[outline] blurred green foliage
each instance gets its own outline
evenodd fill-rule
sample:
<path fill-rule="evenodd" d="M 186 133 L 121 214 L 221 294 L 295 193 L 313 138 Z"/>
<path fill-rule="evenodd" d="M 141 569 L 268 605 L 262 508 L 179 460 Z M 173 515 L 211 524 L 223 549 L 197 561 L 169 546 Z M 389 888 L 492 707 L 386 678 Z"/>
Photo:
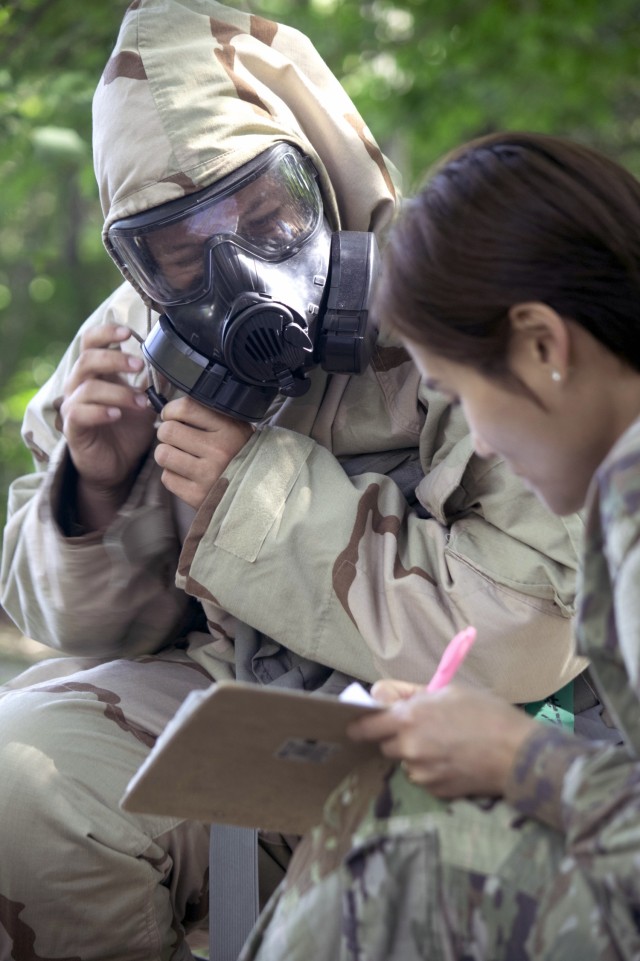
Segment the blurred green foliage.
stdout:
<path fill-rule="evenodd" d="M 413 190 L 432 161 L 461 141 L 497 128 L 532 129 L 568 135 L 603 149 L 640 175 L 640 4 L 635 0 L 414 0 L 237 0 L 230 5 L 295 26 L 310 36 L 354 100 L 381 146 L 403 174 L 406 192 Z M 100 242 L 101 217 L 91 163 L 91 98 L 127 5 L 125 0 L 92 3 L 85 0 L 11 0 L 0 6 L 0 521 L 10 478 L 31 468 L 19 436 L 20 419 L 29 396 L 49 375 L 78 326 L 120 280 Z"/>

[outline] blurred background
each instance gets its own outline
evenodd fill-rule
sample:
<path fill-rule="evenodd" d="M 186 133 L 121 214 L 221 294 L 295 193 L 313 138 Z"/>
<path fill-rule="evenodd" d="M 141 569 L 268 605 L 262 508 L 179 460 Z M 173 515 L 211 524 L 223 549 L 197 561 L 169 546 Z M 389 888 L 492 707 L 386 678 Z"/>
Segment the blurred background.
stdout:
<path fill-rule="evenodd" d="M 348 91 L 380 145 L 402 173 L 405 194 L 415 189 L 430 163 L 459 142 L 495 129 L 516 128 L 564 134 L 602 149 L 640 175 L 640 0 L 253 0 L 232 0 L 231 6 L 292 25 L 308 35 Z M 0 528 L 4 521 L 7 488 L 12 478 L 32 468 L 20 439 L 20 423 L 27 399 L 47 379 L 79 324 L 119 282 L 119 275 L 101 245 L 101 221 L 91 157 L 91 98 L 114 41 L 127 3 L 123 0 L 10 0 L 0 3 Z"/>

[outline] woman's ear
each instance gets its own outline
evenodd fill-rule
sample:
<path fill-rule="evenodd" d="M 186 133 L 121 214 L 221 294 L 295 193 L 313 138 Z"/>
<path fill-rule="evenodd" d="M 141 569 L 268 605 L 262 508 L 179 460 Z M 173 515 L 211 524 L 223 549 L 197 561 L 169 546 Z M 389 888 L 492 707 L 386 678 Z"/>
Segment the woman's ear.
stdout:
<path fill-rule="evenodd" d="M 570 336 L 567 324 L 557 312 L 542 302 L 527 302 L 513 305 L 509 311 L 511 330 L 510 362 L 513 370 L 531 386 L 542 386 L 546 382 L 560 383 L 565 380 L 569 370 Z"/>

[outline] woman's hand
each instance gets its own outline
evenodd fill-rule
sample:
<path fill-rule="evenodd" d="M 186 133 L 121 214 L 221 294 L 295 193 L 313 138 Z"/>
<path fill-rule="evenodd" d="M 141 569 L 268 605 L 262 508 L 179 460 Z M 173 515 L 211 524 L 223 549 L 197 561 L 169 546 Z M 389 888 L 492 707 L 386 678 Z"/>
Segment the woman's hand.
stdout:
<path fill-rule="evenodd" d="M 410 780 L 425 787 L 434 796 L 446 798 L 475 795 L 502 796 L 507 779 L 521 745 L 536 728 L 536 722 L 519 709 L 513 707 L 492 694 L 463 686 L 450 685 L 431 695 L 423 691 L 407 698 L 401 693 L 389 709 L 354 722 L 349 729 L 349 735 L 356 740 L 379 741 L 382 753 L 387 757 L 400 760 Z M 381 682 L 387 685 L 402 682 Z"/>
<path fill-rule="evenodd" d="M 390 706 L 399 700 L 405 700 L 424 690 L 424 686 L 410 682 L 400 681 L 392 679 L 384 679 L 375 682 L 371 689 L 371 695 L 377 701 L 385 705 Z"/>
<path fill-rule="evenodd" d="M 157 433 L 159 443 L 155 451 L 155 461 L 163 468 L 162 481 L 167 489 L 196 510 L 200 507 L 212 486 L 254 432 L 250 424 L 232 419 L 203 405 L 187 396 L 167 403 L 162 412 L 162 420 Z"/>
<path fill-rule="evenodd" d="M 64 386 L 60 413 L 71 459 L 78 474 L 78 483 L 76 511 L 78 519 L 86 529 L 91 530 L 106 526 L 126 499 L 144 453 L 149 449 L 153 438 L 155 414 L 149 407 L 143 388 L 133 388 L 126 377 L 140 373 L 144 366 L 142 358 L 131 355 L 121 350 L 119 344 L 130 338 L 131 332 L 126 328 L 111 324 L 104 324 L 86 331 L 82 337 L 79 355 Z"/>

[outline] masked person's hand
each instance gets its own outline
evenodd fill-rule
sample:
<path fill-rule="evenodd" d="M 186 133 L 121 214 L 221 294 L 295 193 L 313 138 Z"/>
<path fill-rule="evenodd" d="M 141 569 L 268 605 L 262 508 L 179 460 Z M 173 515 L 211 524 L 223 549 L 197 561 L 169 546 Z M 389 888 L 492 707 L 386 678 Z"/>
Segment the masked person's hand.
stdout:
<path fill-rule="evenodd" d="M 118 347 L 132 335 L 127 328 L 107 323 L 85 331 L 82 337 L 79 355 L 64 386 L 63 399 L 60 411 L 70 456 L 77 472 L 76 510 L 78 519 L 86 530 L 99 529 L 107 525 L 125 500 L 135 479 L 142 457 L 152 443 L 155 414 L 149 407 L 143 388 L 133 388 L 126 377 L 140 372 L 144 365 L 142 358 L 128 354 Z"/>
<path fill-rule="evenodd" d="M 155 451 L 155 461 L 163 468 L 162 481 L 167 489 L 196 510 L 200 507 L 212 486 L 254 432 L 250 424 L 230 418 L 188 397 L 183 397 L 167 403 L 162 412 L 162 420 L 157 433 L 159 443 Z"/>
<path fill-rule="evenodd" d="M 432 694 L 422 691 L 407 699 L 400 696 L 389 709 L 360 719 L 349 726 L 349 734 L 354 740 L 379 742 L 381 753 L 390 758 L 400 760 L 409 779 L 438 797 L 451 798 L 476 795 L 501 796 L 521 745 L 540 725 L 524 712 L 489 692 L 452 684 Z"/>

